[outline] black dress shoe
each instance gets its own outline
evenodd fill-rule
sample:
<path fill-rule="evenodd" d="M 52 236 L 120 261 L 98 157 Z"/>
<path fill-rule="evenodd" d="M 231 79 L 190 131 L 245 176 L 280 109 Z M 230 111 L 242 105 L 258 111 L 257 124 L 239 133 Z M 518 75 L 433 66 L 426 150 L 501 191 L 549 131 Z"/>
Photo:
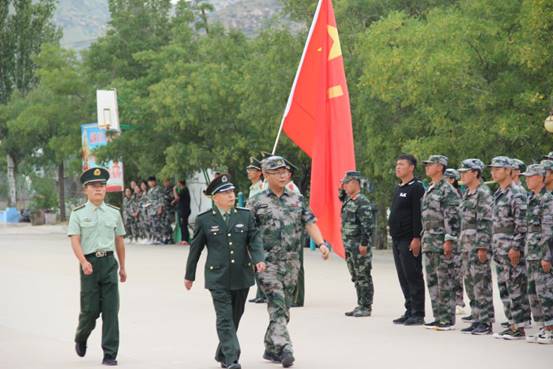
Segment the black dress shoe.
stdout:
<path fill-rule="evenodd" d="M 105 356 L 101 364 L 108 366 L 117 366 L 118 364 L 117 360 L 112 358 L 106 357 Z"/>
<path fill-rule="evenodd" d="M 86 353 L 86 349 L 87 349 L 86 343 L 82 343 L 76 342 L 75 345 L 75 350 L 78 356 L 80 357 L 84 357 Z"/>
<path fill-rule="evenodd" d="M 248 302 L 253 303 L 257 303 L 257 298 L 253 298 L 253 299 L 248 300 Z"/>
<path fill-rule="evenodd" d="M 287 368 L 292 366 L 295 360 L 295 359 L 292 353 L 288 351 L 283 351 L 282 355 L 281 356 L 281 363 L 284 368 Z"/>
<path fill-rule="evenodd" d="M 396 319 L 393 320 L 393 323 L 396 324 L 404 324 L 409 318 L 409 316 L 405 314 L 400 317 Z"/>
<path fill-rule="evenodd" d="M 410 316 L 403 324 L 403 325 L 408 326 L 419 326 L 424 324 L 424 318 L 422 317 Z"/>
<path fill-rule="evenodd" d="M 227 369 L 241 369 L 241 365 L 237 362 L 234 363 L 227 366 Z"/>
<path fill-rule="evenodd" d="M 256 303 L 265 303 L 267 302 L 266 298 L 258 298 L 256 301 Z"/>

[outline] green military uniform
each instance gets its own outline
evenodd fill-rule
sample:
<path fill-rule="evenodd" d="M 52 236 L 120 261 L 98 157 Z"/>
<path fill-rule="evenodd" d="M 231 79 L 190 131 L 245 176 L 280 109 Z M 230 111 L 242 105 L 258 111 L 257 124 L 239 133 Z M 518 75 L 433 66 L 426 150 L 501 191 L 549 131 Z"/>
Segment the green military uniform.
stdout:
<path fill-rule="evenodd" d="M 240 347 L 236 333 L 244 308 L 249 289 L 254 283 L 254 265 L 264 261 L 263 247 L 252 213 L 247 209 L 239 208 L 231 209 L 226 215 L 215 207 L 197 216 L 195 229 L 187 262 L 185 280 L 195 281 L 196 267 L 203 249 L 207 247 L 208 253 L 205 268 L 205 286 L 211 293 L 216 314 L 219 343 L 216 353 L 215 359 L 227 367 L 234 365 L 238 361 L 240 354 Z M 206 194 L 214 194 L 210 188 L 215 186 L 209 185 Z M 222 175 L 214 179 L 212 183 L 223 177 L 228 175 Z M 230 184 L 233 188 L 225 187 L 229 190 L 234 188 L 227 178 L 226 183 Z"/>
<path fill-rule="evenodd" d="M 118 313 L 119 307 L 118 278 L 118 263 L 113 254 L 115 250 L 115 236 L 125 236 L 125 230 L 119 209 L 104 203 L 98 206 L 88 202 L 74 209 L 70 217 L 67 234 L 69 236 L 79 236 L 82 250 L 88 262 L 92 264 L 93 273 L 87 276 L 80 269 L 80 310 L 78 327 L 76 332 L 75 343 L 86 346 L 86 342 L 96 323 L 97 318 L 102 314 L 102 347 L 105 358 L 115 359 L 118 353 L 119 339 Z M 81 181 L 89 171 L 98 173 L 98 168 L 93 168 L 82 175 Z"/>

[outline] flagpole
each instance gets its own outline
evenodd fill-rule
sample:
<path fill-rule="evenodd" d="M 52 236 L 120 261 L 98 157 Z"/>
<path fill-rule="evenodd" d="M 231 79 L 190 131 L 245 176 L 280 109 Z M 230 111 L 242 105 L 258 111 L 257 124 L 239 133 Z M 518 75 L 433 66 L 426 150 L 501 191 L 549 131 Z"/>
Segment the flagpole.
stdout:
<path fill-rule="evenodd" d="M 273 156 L 276 152 L 276 150 L 283 128 L 285 119 L 290 109 L 296 86 L 299 77 L 299 73 L 303 64 L 305 56 L 307 52 L 308 45 L 311 38 L 319 15 L 323 0 L 319 0 L 317 6 L 304 48 L 298 69 L 295 76 L 291 92 L 288 99 L 284 114 L 283 114 L 277 136 L 273 147 L 272 154 Z"/>

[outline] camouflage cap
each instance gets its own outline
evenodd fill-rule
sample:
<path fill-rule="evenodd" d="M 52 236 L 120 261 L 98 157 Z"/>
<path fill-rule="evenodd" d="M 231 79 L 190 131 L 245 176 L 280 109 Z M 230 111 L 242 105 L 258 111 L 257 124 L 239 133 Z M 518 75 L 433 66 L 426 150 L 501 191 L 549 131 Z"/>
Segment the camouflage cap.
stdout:
<path fill-rule="evenodd" d="M 440 155 L 430 155 L 428 159 L 422 162 L 426 165 L 427 164 L 439 164 L 443 165 L 447 167 L 448 163 L 448 159 L 446 156 Z"/>
<path fill-rule="evenodd" d="M 269 156 L 261 162 L 262 168 L 264 171 L 280 169 L 281 168 L 285 168 L 290 169 L 284 158 L 280 156 Z"/>
<path fill-rule="evenodd" d="M 471 159 L 467 159 L 463 160 L 463 161 L 460 168 L 458 168 L 459 173 L 460 172 L 465 172 L 470 170 L 474 170 L 483 171 L 485 165 L 484 164 L 480 159 L 472 158 Z"/>
<path fill-rule="evenodd" d="M 543 159 L 553 160 L 553 151 L 551 152 L 550 152 L 546 155 L 543 156 Z"/>
<path fill-rule="evenodd" d="M 450 169 L 446 169 L 445 173 L 444 171 L 444 176 L 446 177 L 453 178 L 457 180 L 461 179 L 460 178 L 460 175 L 458 171 L 452 168 L 448 168 Z"/>
<path fill-rule="evenodd" d="M 362 177 L 360 172 L 358 171 L 346 171 L 343 180 L 342 178 L 342 183 L 347 183 L 353 180 L 361 181 Z"/>
<path fill-rule="evenodd" d="M 493 158 L 491 162 L 488 166 L 489 167 L 507 168 L 511 169 L 513 168 L 513 164 L 511 159 L 505 156 L 498 156 Z"/>
<path fill-rule="evenodd" d="M 521 173 L 522 176 L 527 176 L 525 177 L 532 176 L 544 176 L 545 174 L 545 170 L 543 165 L 539 164 L 531 164 L 533 165 L 529 165 L 525 172 Z"/>
<path fill-rule="evenodd" d="M 553 171 L 553 160 L 551 160 L 545 159 L 547 160 L 543 160 L 539 163 L 544 167 L 544 170 L 548 170 Z"/>
<path fill-rule="evenodd" d="M 524 162 L 518 159 L 514 158 L 512 160 L 513 164 L 513 168 L 516 169 L 520 170 L 521 172 L 526 170 L 526 166 Z"/>

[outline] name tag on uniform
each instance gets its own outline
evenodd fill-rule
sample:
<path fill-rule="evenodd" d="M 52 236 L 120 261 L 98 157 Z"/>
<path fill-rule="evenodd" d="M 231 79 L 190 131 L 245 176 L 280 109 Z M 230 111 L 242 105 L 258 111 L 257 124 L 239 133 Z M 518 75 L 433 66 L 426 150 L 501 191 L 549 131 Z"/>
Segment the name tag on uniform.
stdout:
<path fill-rule="evenodd" d="M 236 224 L 236 226 L 234 227 L 239 228 L 244 228 L 244 224 L 243 224 L 239 223 L 241 224 Z"/>
<path fill-rule="evenodd" d="M 210 231 L 213 232 L 218 232 L 220 229 L 221 228 L 217 225 L 213 225 L 212 227 L 211 225 Z"/>
<path fill-rule="evenodd" d="M 405 198 L 407 197 L 407 193 L 400 193 L 400 197 Z"/>

